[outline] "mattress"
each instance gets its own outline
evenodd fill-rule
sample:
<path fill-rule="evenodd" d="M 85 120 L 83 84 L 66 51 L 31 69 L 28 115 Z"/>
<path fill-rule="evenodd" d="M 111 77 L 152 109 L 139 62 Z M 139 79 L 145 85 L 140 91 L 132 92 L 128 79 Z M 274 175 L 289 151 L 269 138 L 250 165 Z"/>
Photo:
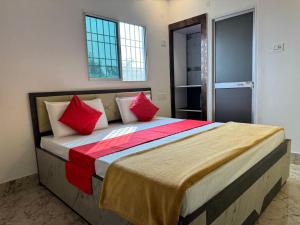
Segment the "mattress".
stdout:
<path fill-rule="evenodd" d="M 108 128 L 103 129 L 94 131 L 91 135 L 86 136 L 78 135 L 73 135 L 62 137 L 56 138 L 52 135 L 48 136 L 41 137 L 41 147 L 66 160 L 70 157 L 68 155 L 71 148 L 99 141 L 111 138 L 120 136 L 142 130 L 150 128 L 157 126 L 169 124 L 175 122 L 181 121 L 181 119 L 166 118 L 162 117 L 158 117 L 153 120 L 149 122 L 137 122 L 128 124 L 124 124 L 120 122 L 116 123 L 110 123 Z"/>
<path fill-rule="evenodd" d="M 260 160 L 267 155 L 281 143 L 284 141 L 285 137 L 284 131 L 280 131 L 233 160 L 212 172 L 196 183 L 186 191 L 183 202 L 181 212 L 181 216 L 186 216 L 193 212 L 235 180 L 253 166 Z M 66 160 L 68 160 L 69 149 L 78 146 L 114 137 L 157 126 L 180 121 L 180 119 L 164 118 L 159 117 L 150 122 L 142 123 L 138 122 L 129 124 L 116 123 L 112 124 L 107 128 L 103 130 L 99 130 L 88 136 L 73 135 L 65 137 L 57 138 L 50 136 L 43 137 L 41 141 L 41 147 Z M 99 176 L 104 178 L 108 166 L 114 161 L 122 157 L 138 152 L 176 140 L 222 125 L 221 123 L 213 123 L 211 124 L 197 128 L 157 140 L 118 152 L 110 155 L 98 158 L 95 162 L 96 174 Z"/>

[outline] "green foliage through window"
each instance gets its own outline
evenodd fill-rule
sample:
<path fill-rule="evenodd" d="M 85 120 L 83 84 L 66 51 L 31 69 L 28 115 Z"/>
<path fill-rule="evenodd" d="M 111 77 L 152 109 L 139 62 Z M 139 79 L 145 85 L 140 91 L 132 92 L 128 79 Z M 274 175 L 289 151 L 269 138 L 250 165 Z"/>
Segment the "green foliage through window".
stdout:
<path fill-rule="evenodd" d="M 117 26 L 116 22 L 88 16 L 85 17 L 86 23 L 86 33 L 88 61 L 89 75 L 90 78 L 106 78 L 119 79 L 120 77 L 119 63 L 118 54 L 118 47 Z"/>
<path fill-rule="evenodd" d="M 145 27 L 119 22 L 120 30 L 120 41 L 122 57 L 122 70 L 123 80 L 128 81 L 146 81 L 145 54 Z"/>
<path fill-rule="evenodd" d="M 145 37 L 145 29 L 144 27 L 121 22 L 117 22 L 87 15 L 85 16 L 86 28 L 87 51 L 88 57 L 88 72 L 90 78 L 97 78 L 120 79 L 122 74 L 123 81 L 146 81 L 146 60 Z M 119 69 L 121 65 L 123 69 Z"/>

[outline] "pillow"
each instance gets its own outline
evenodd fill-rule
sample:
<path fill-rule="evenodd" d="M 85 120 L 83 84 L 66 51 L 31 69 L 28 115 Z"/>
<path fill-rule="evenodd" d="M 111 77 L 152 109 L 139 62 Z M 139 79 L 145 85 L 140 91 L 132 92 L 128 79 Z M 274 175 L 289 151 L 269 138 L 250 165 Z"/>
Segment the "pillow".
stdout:
<path fill-rule="evenodd" d="M 60 122 L 59 119 L 63 114 L 69 104 L 69 102 L 51 102 L 45 101 L 46 106 L 51 126 L 53 133 L 55 137 L 59 137 L 71 135 L 76 133 L 77 132 Z M 96 125 L 94 130 L 102 129 L 108 127 L 108 123 L 104 108 L 101 99 L 96 99 L 92 100 L 88 100 L 84 101 L 86 104 L 93 108 L 102 113 L 102 114 Z"/>
<path fill-rule="evenodd" d="M 135 115 L 130 109 L 130 107 L 132 103 L 136 97 L 136 96 L 132 97 L 117 97 L 116 100 L 119 110 L 122 120 L 124 124 L 130 123 L 138 121 L 138 119 Z M 147 95 L 147 98 L 150 99 L 150 95 Z"/>
<path fill-rule="evenodd" d="M 132 103 L 130 107 L 130 109 L 135 115 L 138 119 L 139 121 L 144 122 L 151 121 L 159 109 L 159 108 L 154 105 L 145 95 L 142 91 L 135 99 Z"/>
<path fill-rule="evenodd" d="M 84 135 L 88 135 L 92 133 L 95 127 L 97 122 L 102 114 L 101 112 L 96 110 L 85 103 L 77 96 L 74 96 L 61 117 L 60 117 L 59 121 L 68 126 L 79 133 L 80 134 Z"/>

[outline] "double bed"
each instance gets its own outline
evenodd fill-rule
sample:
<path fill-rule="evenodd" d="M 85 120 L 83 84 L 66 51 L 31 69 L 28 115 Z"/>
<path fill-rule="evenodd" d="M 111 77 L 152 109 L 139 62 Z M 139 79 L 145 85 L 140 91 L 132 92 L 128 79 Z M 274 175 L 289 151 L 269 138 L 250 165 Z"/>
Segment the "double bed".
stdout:
<path fill-rule="evenodd" d="M 65 177 L 65 162 L 69 160 L 69 152 L 72 148 L 140 131 L 159 126 L 175 123 L 183 120 L 178 119 L 158 117 L 149 122 L 138 122 L 127 124 L 122 124 L 115 100 L 115 96 L 131 96 L 141 91 L 151 94 L 151 88 L 144 88 L 140 89 L 112 90 L 105 90 L 35 93 L 29 94 L 37 158 L 40 183 L 46 187 L 91 224 L 111 225 L 132 224 L 115 213 L 99 208 L 100 194 L 107 170 L 112 163 L 129 155 L 147 150 L 156 147 L 222 126 L 222 123 L 212 123 L 196 128 L 175 134 L 136 146 L 105 156 L 95 159 L 95 173 L 92 179 L 93 195 L 87 195 L 68 183 Z M 247 151 L 211 172 L 186 190 L 181 206 L 179 224 L 193 224 L 197 225 L 220 224 L 224 225 L 253 224 L 285 182 L 289 173 L 290 141 L 285 139 L 284 131 L 282 130 L 270 136 Z M 101 98 L 110 124 L 108 128 L 96 131 L 87 136 L 74 135 L 58 138 L 53 137 L 46 110 L 43 101 L 69 101 L 72 95 L 78 95 L 84 99 Z"/>

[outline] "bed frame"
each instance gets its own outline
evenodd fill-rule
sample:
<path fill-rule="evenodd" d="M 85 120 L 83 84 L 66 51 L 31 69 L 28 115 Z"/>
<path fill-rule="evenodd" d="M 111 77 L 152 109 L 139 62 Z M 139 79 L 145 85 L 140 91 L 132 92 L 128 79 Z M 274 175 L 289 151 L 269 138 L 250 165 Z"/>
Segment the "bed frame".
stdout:
<path fill-rule="evenodd" d="M 140 91 L 151 92 L 151 88 L 140 88 L 136 89 L 94 90 L 83 91 L 49 92 L 30 93 L 29 97 L 36 153 L 39 177 L 39 182 L 54 194 L 88 222 L 94 225 L 128 225 L 132 224 L 114 213 L 99 208 L 100 191 L 102 187 L 103 181 L 101 177 L 95 175 L 92 179 L 93 187 L 93 195 L 86 195 L 65 180 L 65 160 L 55 155 L 40 147 L 40 141 L 42 136 L 51 134 L 51 129 L 44 104 L 44 100 L 51 101 L 62 101 L 69 100 L 72 95 L 78 95 L 84 99 L 91 99 L 97 97 L 102 99 L 109 122 L 120 120 L 120 118 L 115 101 L 116 96 L 133 95 Z M 269 154 L 220 192 L 188 216 L 179 218 L 179 225 L 253 225 L 261 213 L 263 212 L 285 183 L 289 175 L 291 140 L 286 140 Z"/>

